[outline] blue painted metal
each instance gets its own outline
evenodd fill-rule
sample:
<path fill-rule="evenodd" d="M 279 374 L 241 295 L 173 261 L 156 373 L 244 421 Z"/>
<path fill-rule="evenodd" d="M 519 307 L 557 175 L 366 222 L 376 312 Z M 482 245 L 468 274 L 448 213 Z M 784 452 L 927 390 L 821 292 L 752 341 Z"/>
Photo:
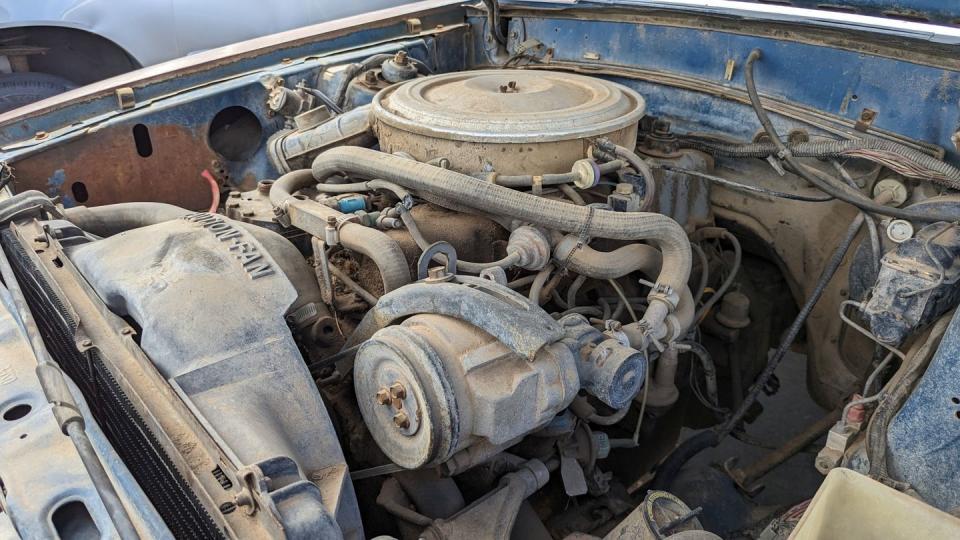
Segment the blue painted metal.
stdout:
<path fill-rule="evenodd" d="M 887 433 L 888 453 L 888 465 L 894 477 L 906 481 L 928 502 L 946 511 L 960 506 L 960 310 L 953 317 L 936 353 L 920 382 L 897 415 L 891 422 Z"/>
<path fill-rule="evenodd" d="M 510 21 L 510 50 L 523 40 L 538 39 L 551 49 L 554 60 L 581 66 L 628 68 L 643 76 L 678 75 L 728 90 L 727 94 L 743 94 L 743 61 L 754 47 L 765 51 L 756 71 L 761 93 L 828 115 L 820 117 L 824 124 L 851 127 L 866 107 L 879 112 L 873 126 L 946 148 L 949 160 L 960 163 L 951 139 L 960 126 L 960 70 L 935 67 L 853 50 L 788 40 L 670 25 L 578 19 L 546 11 Z M 244 106 L 256 115 L 263 127 L 260 145 L 282 125 L 282 120 L 271 116 L 265 106 L 266 91 L 260 81 L 269 74 L 283 77 L 290 88 L 303 78 L 329 95 L 338 79 L 320 77 L 326 67 L 405 47 L 413 56 L 442 71 L 476 67 L 496 62 L 484 55 L 492 47 L 485 39 L 485 17 L 467 16 L 463 7 L 455 6 L 444 11 L 440 19 L 449 23 L 469 22 L 473 31 L 411 37 L 403 23 L 393 23 L 264 51 L 259 54 L 207 65 L 134 88 L 137 106 L 130 111 L 118 111 L 115 96 L 105 95 L 0 126 L 0 160 L 16 161 L 72 139 L 97 136 L 98 130 L 112 126 L 182 126 L 194 132 L 198 144 L 205 144 L 209 122 L 218 111 L 231 106 Z M 956 317 L 920 386 L 890 427 L 891 466 L 922 493 L 946 507 L 960 505 L 960 416 L 960 323 Z M 683 88 L 620 75 L 613 79 L 637 90 L 646 98 L 649 114 L 669 118 L 678 131 L 709 131 L 749 140 L 760 127 L 748 105 L 695 88 Z M 960 12 L 960 6 L 929 0 L 853 0 L 843 3 L 881 14 L 887 4 L 922 10 L 939 22 L 951 22 Z M 232 184 L 239 187 L 277 174 L 262 151 L 247 160 L 221 163 Z M 75 180 L 54 168 L 46 180 L 49 193 L 60 195 L 68 206 L 75 202 L 63 188 Z M 776 114 L 772 119 L 784 134 L 790 127 L 805 127 L 815 134 L 828 132 Z M 29 140 L 37 130 L 50 132 L 54 135 L 38 143 Z M 793 4 L 813 7 L 820 2 L 797 0 Z M 731 79 L 725 79 L 728 62 L 735 62 Z M 537 4 L 551 9 L 570 6 Z"/>
<path fill-rule="evenodd" d="M 266 50 L 259 54 L 230 60 L 181 73 L 176 76 L 160 78 L 153 82 L 134 87 L 136 101 L 141 104 L 180 93 L 204 89 L 217 93 L 221 89 L 210 85 L 217 82 L 224 82 L 258 71 L 283 68 L 300 64 L 315 62 L 320 58 L 370 47 L 371 45 L 410 37 L 405 24 L 401 22 L 380 26 L 373 25 L 336 36 L 320 36 L 314 41 Z M 0 126 L 0 145 L 6 146 L 10 143 L 30 137 L 38 131 L 53 132 L 76 122 L 117 115 L 117 99 L 112 93 L 89 101 L 75 103 L 39 116 L 23 119 L 16 123 Z M 442 21 L 463 22 L 441 17 Z"/>
<path fill-rule="evenodd" d="M 823 111 L 849 130 L 865 107 L 878 111 L 874 126 L 944 147 L 950 160 L 960 162 L 951 140 L 960 125 L 960 72 L 849 50 L 793 41 L 674 26 L 561 18 L 546 11 L 541 15 L 512 19 L 510 48 L 526 39 L 537 38 L 553 49 L 553 57 L 559 61 L 624 67 L 687 77 L 743 93 L 742 64 L 750 50 L 759 46 L 765 53 L 756 70 L 761 92 L 815 111 Z M 0 127 L 1 159 L 13 162 L 74 137 L 96 136 L 87 130 L 115 125 L 177 125 L 193 130 L 198 141 L 205 144 L 208 123 L 216 112 L 234 104 L 248 108 L 259 118 L 263 127 L 261 145 L 282 123 L 267 113 L 261 79 L 270 74 L 282 76 L 290 87 L 303 78 L 329 93 L 337 80 L 319 76 L 325 67 L 405 46 L 415 56 L 442 70 L 469 68 L 491 63 L 482 53 L 490 45 L 484 41 L 485 17 L 466 18 L 460 6 L 444 11 L 441 19 L 453 23 L 466 21 L 475 26 L 472 33 L 404 39 L 408 29 L 397 24 L 369 28 L 233 60 L 136 88 L 137 107 L 130 111 L 117 111 L 114 96 L 105 96 Z M 752 111 L 742 103 L 707 93 L 621 77 L 615 79 L 638 90 L 646 97 L 649 113 L 671 119 L 678 131 L 715 131 L 748 140 L 759 128 Z M 250 187 L 254 181 L 277 176 L 263 152 L 257 152 L 247 161 L 221 163 L 230 185 Z M 60 177 L 51 172 L 49 189 L 72 205 L 71 195 L 60 186 L 68 186 L 77 179 Z M 814 133 L 825 133 L 795 120 L 772 115 L 779 128 L 804 127 Z M 53 133 L 47 140 L 15 143 L 41 130 Z M 736 63 L 731 81 L 723 76 L 729 59 Z"/>
<path fill-rule="evenodd" d="M 76 138 L 90 136 L 87 132 L 92 126 L 100 129 L 116 126 L 126 126 L 130 131 L 136 123 L 152 128 L 156 126 L 175 125 L 192 131 L 199 144 L 207 144 L 209 124 L 216 113 L 231 106 L 242 106 L 255 114 L 263 128 L 257 151 L 248 159 L 243 161 L 218 160 L 228 185 L 251 190 L 258 180 L 277 177 L 278 172 L 269 162 L 263 147 L 270 135 L 283 128 L 283 118 L 272 116 L 266 105 L 267 91 L 261 82 L 268 77 L 282 77 L 287 87 L 294 87 L 301 79 L 331 96 L 339 78 L 328 79 L 322 76 L 325 70 L 331 66 L 361 60 L 374 54 L 406 49 L 411 56 L 434 66 L 435 61 L 430 58 L 436 47 L 433 37 L 423 39 L 403 40 L 344 53 L 305 58 L 285 63 L 269 65 L 232 78 L 140 102 L 134 109 L 123 112 L 116 111 L 93 117 L 64 129 L 67 133 L 59 137 L 36 142 L 31 140 L 9 146 L 0 153 L 0 159 L 12 162 Z M 46 193 L 52 196 L 60 196 L 66 208 L 77 205 L 68 187 L 79 178 L 67 178 L 62 169 L 53 172 L 47 182 Z M 211 164 L 203 164 L 198 171 Z M 58 110 L 56 115 L 66 114 Z"/>
<path fill-rule="evenodd" d="M 834 115 L 852 126 L 866 107 L 879 112 L 873 125 L 946 148 L 952 160 L 960 160 L 950 139 L 960 126 L 960 73 L 953 71 L 838 48 L 723 32 L 661 25 L 537 17 L 528 17 L 510 24 L 520 32 L 515 40 L 538 39 L 553 50 L 553 57 L 560 61 L 631 67 L 687 76 L 742 91 L 744 87 L 742 67 L 749 52 L 756 47 L 763 50 L 763 58 L 756 66 L 756 78 L 761 93 Z M 645 96 L 650 114 L 670 116 L 680 128 L 713 130 L 749 139 L 760 127 L 752 111 L 745 105 L 709 95 L 623 79 Z M 736 62 L 732 80 L 724 79 L 727 60 Z M 588 60 L 583 56 L 589 53 L 599 56 L 599 60 Z M 793 121 L 795 127 L 805 127 Z"/>
<path fill-rule="evenodd" d="M 55 528 L 50 516 L 69 502 L 82 503 L 102 538 L 118 538 L 117 532 L 73 442 L 66 437 L 38 378 L 38 361 L 32 349 L 9 290 L 0 286 L 0 406 L 0 411 L 7 415 L 14 406 L 27 407 L 23 417 L 6 416 L 0 423 L 0 477 L 3 481 L 4 515 L 16 529 L 11 538 L 53 538 L 64 532 Z M 151 503 L 109 442 L 92 415 L 79 389 L 68 379 L 68 388 L 84 420 L 86 434 L 95 448 L 102 464 L 114 480 L 114 487 L 126 507 L 138 510 L 129 514 L 136 527 L 145 537 L 165 540 L 173 538 Z"/>

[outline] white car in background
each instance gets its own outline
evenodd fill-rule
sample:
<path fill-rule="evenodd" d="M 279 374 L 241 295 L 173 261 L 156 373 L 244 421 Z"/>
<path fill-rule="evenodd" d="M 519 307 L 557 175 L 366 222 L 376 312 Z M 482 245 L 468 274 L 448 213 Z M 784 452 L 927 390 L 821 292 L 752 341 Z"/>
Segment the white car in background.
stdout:
<path fill-rule="evenodd" d="M 120 0 L 0 0 L 0 113 L 70 89 L 149 65 L 256 37 L 407 3 L 403 0 L 357 0 L 350 2 L 313 0 Z"/>

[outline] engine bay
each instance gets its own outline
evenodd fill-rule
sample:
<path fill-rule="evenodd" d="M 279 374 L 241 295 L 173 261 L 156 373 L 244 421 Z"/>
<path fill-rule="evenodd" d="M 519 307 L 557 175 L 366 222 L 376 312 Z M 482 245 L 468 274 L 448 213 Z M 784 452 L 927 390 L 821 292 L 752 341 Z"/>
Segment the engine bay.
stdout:
<path fill-rule="evenodd" d="M 752 507 L 750 518 L 724 520 L 725 501 L 754 496 L 762 476 L 799 452 L 814 452 L 816 473 L 827 476 L 820 493 L 855 473 L 874 497 L 930 507 L 929 531 L 951 530 L 960 501 L 956 483 L 957 331 L 952 315 L 960 299 L 960 175 L 955 151 L 875 125 L 869 95 L 846 95 L 852 122 L 782 99 L 782 53 L 774 45 L 739 47 L 727 65 L 727 86 L 708 98 L 736 103 L 724 111 L 680 92 L 710 94 L 709 89 L 624 62 L 596 62 L 588 39 L 621 19 L 551 18 L 530 8 L 495 21 L 483 4 L 439 13 L 434 31 L 418 18 L 404 18 L 402 36 L 371 46 L 363 29 L 352 49 L 275 59 L 263 52 L 261 68 L 150 97 L 146 88 L 97 128 L 45 130 L 26 143 L 7 145 L 2 177 L 2 277 L 14 300 L 22 297 L 50 371 L 43 390 L 62 386 L 58 402 L 89 413 L 148 502 L 127 519 L 140 537 L 448 538 L 787 538 L 822 495 L 786 508 Z M 751 442 L 750 427 L 780 387 L 776 368 L 799 352 L 806 355 L 806 390 L 824 415 L 752 466 L 728 463 L 696 488 L 672 489 L 691 458 L 729 438 Z M 57 413 L 63 434 L 82 416 Z M 568 32 L 586 32 L 585 46 L 562 41 Z M 16 509 L 18 491 L 12 489 L 5 505 Z"/>

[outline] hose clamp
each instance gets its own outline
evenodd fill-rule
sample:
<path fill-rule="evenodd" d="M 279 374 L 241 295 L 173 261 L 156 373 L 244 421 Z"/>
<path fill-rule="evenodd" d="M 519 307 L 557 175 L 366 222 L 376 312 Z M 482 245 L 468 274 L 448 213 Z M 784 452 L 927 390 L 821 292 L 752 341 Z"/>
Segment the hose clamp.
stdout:
<path fill-rule="evenodd" d="M 679 295 L 671 286 L 657 282 L 656 284 L 643 279 L 639 279 L 638 282 L 651 288 L 651 292 L 646 296 L 650 300 L 658 300 L 668 305 L 671 312 L 676 309 L 679 302 Z"/>
<path fill-rule="evenodd" d="M 588 205 L 587 208 L 588 213 L 578 232 L 577 243 L 566 255 L 562 261 L 557 261 L 560 269 L 564 272 L 566 272 L 570 260 L 574 254 L 590 242 L 589 234 L 590 226 L 594 215 L 595 207 L 592 205 Z"/>
<path fill-rule="evenodd" d="M 335 218 L 328 219 L 327 224 L 324 229 L 324 243 L 329 246 L 334 246 L 339 244 L 339 227 Z"/>
<path fill-rule="evenodd" d="M 353 214 L 342 214 L 336 218 L 336 226 L 337 232 L 345 225 L 349 223 L 361 223 L 361 219 L 360 216 Z"/>
<path fill-rule="evenodd" d="M 779 159 L 783 160 L 790 157 L 794 157 L 791 151 L 788 147 L 785 147 L 778 151 L 777 156 Z"/>
<path fill-rule="evenodd" d="M 275 206 L 273 209 L 274 216 L 279 224 L 286 228 L 291 226 L 291 222 L 288 210 L 287 209 L 287 202 L 285 202 L 280 206 Z"/>
<path fill-rule="evenodd" d="M 340 230 L 345 224 L 352 223 L 362 224 L 360 216 L 353 214 L 342 214 L 338 216 L 330 216 L 327 218 L 326 225 L 324 229 L 324 243 L 329 246 L 334 246 L 340 244 Z"/>

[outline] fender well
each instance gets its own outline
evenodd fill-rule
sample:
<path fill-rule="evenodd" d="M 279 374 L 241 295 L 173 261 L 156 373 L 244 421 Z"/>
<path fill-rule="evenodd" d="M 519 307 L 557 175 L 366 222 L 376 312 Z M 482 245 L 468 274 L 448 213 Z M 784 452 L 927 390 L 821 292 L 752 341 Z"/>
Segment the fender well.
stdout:
<path fill-rule="evenodd" d="M 139 68 L 139 62 L 118 45 L 110 40 L 88 31 L 72 28 L 52 26 L 28 26 L 0 29 L 0 39 L 4 42 L 38 46 L 49 48 L 45 54 L 28 56 L 30 71 L 46 73 L 62 77 L 78 85 L 84 85 Z"/>

